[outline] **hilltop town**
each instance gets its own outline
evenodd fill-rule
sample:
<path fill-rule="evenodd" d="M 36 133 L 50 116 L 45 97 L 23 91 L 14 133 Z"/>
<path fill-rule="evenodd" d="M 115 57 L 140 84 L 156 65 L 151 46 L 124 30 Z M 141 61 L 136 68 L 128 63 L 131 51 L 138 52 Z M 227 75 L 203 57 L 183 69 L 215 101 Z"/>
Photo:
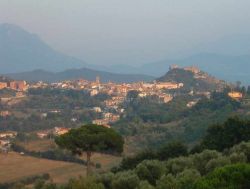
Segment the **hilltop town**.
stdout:
<path fill-rule="evenodd" d="M 0 107 L 0 189 L 193 189 L 250 189 L 250 40 L 249 11 L 250 1 L 114 1 L 67 1 L 45 0 L 39 1 L 25 0 L 0 0 Z"/>
<path fill-rule="evenodd" d="M 210 98 L 212 90 L 217 91 L 222 91 L 225 86 L 224 82 L 212 77 L 195 67 L 190 67 L 180 68 L 175 65 L 170 67 L 168 74 L 171 74 L 173 71 L 178 74 L 179 70 L 192 74 L 193 79 L 200 81 L 204 80 L 211 83 L 212 89 L 206 91 L 202 86 L 198 88 L 191 85 L 188 91 L 184 83 L 176 81 L 174 77 L 166 81 L 156 80 L 148 83 L 144 82 L 128 83 L 122 83 L 122 84 L 110 82 L 106 83 L 101 83 L 101 78 L 97 76 L 95 81 L 90 81 L 82 79 L 57 82 L 55 83 L 46 83 L 41 81 L 36 83 L 28 83 L 25 81 L 15 81 L 2 77 L 0 84 L 0 91 L 9 90 L 13 92 L 0 94 L 0 98 L 2 106 L 0 113 L 1 117 L 6 119 L 12 117 L 17 117 L 22 113 L 25 117 L 33 115 L 37 115 L 41 117 L 41 122 L 47 119 L 50 114 L 58 115 L 62 114 L 65 110 L 58 108 L 54 108 L 36 109 L 32 110 L 32 114 L 21 112 L 23 111 L 12 109 L 16 106 L 30 100 L 33 95 L 28 91 L 37 90 L 44 90 L 48 89 L 53 90 L 69 90 L 87 93 L 90 97 L 94 99 L 99 95 L 106 95 L 109 97 L 100 101 L 100 105 L 84 108 L 85 111 L 97 113 L 90 121 L 94 124 L 101 125 L 110 128 L 110 125 L 119 121 L 127 109 L 123 106 L 124 102 L 129 103 L 130 99 L 129 94 L 136 92 L 136 94 L 139 98 L 156 97 L 159 104 L 167 104 L 179 96 L 189 95 L 193 96 L 186 104 L 186 108 L 191 108 L 197 104 L 203 97 Z M 37 130 L 36 133 L 37 137 L 44 138 L 52 134 L 57 135 L 63 134 L 69 131 L 69 125 L 62 126 L 62 125 L 55 124 L 54 126 L 44 130 L 33 128 L 32 130 Z M 243 94 L 241 92 L 231 91 L 227 94 L 232 98 L 237 100 L 242 98 Z M 80 123 L 79 114 L 72 114 L 72 117 L 69 117 L 70 121 L 74 126 Z M 2 137 L 1 144 L 3 146 L 9 146 L 10 142 L 3 139 L 7 137 Z M 8 121 L 4 121 L 6 125 L 5 130 L 9 128 Z M 1 134 L 9 137 L 9 131 L 6 133 Z M 80 108 L 76 106 L 72 108 L 77 110 Z M 17 134 L 13 134 L 10 138 L 14 138 Z M 177 75 L 175 77 L 182 77 Z"/>
<path fill-rule="evenodd" d="M 54 142 L 55 138 L 67 133 L 71 130 L 87 124 L 94 124 L 102 127 L 114 129 L 124 137 L 126 147 L 125 154 L 129 156 L 139 152 L 142 146 L 156 148 L 167 142 L 180 137 L 185 139 L 188 145 L 198 140 L 209 125 L 214 121 L 224 121 L 231 113 L 248 115 L 250 111 L 250 87 L 248 90 L 215 78 L 195 67 L 180 67 L 175 65 L 170 67 L 168 72 L 163 76 L 150 82 L 119 83 L 111 82 L 103 82 L 98 75 L 94 81 L 87 80 L 82 78 L 51 83 L 42 81 L 36 82 L 29 82 L 21 80 L 14 80 L 1 76 L 0 85 L 0 156 L 8 154 L 9 162 L 14 158 L 24 159 L 28 157 L 41 158 L 47 161 L 64 161 L 79 164 L 77 170 L 84 161 L 58 149 Z M 216 107 L 216 113 L 213 112 Z"/>

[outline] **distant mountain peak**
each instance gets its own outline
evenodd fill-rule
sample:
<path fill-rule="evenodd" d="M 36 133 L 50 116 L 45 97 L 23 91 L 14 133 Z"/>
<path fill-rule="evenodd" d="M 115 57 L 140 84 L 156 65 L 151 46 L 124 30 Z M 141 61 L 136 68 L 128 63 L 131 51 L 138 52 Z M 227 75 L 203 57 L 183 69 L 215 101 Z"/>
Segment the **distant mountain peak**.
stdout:
<path fill-rule="evenodd" d="M 7 30 L 10 29 L 21 29 L 21 27 L 17 25 L 8 23 L 2 23 L 1 25 L 0 23 L 0 28 L 3 28 Z"/>
<path fill-rule="evenodd" d="M 5 31 L 12 30 L 23 30 L 21 27 L 13 24 L 7 23 L 3 23 L 1 24 L 0 25 L 0 29 Z"/>
<path fill-rule="evenodd" d="M 73 68 L 78 68 L 85 67 L 85 62 L 59 52 L 50 47 L 47 43 L 40 39 L 38 35 L 31 33 L 19 26 L 7 23 L 3 23 L 5 24 L 0 24 L 0 59 L 1 73 L 9 73 L 22 72 L 29 71 L 37 69 L 41 69 L 49 71 L 62 71 L 66 69 Z"/>
<path fill-rule="evenodd" d="M 20 35 L 18 36 L 22 37 L 26 36 L 39 38 L 38 36 L 34 34 L 27 31 L 21 27 L 17 25 L 6 23 L 2 23 L 4 24 L 0 24 L 0 34 L 3 35 L 7 36 L 14 35 Z"/>

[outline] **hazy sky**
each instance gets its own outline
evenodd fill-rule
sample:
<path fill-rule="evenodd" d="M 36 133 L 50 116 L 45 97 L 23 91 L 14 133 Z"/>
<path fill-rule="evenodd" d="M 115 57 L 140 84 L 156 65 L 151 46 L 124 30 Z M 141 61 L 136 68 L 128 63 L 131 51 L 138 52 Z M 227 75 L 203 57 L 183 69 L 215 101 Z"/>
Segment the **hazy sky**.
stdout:
<path fill-rule="evenodd" d="M 36 33 L 49 44 L 56 49 L 71 55 L 82 58 L 88 63 L 103 64 L 121 64 L 146 63 L 159 60 L 170 57 L 177 57 L 198 44 L 212 41 L 224 36 L 243 33 L 250 33 L 250 0 L 0 0 L 0 23 L 11 23 L 19 25 L 31 32 Z"/>

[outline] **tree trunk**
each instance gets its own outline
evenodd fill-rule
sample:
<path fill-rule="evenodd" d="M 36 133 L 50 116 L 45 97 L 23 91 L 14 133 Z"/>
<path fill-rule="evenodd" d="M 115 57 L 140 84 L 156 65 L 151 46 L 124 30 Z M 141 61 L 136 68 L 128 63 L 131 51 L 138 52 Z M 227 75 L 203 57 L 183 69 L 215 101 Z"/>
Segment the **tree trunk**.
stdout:
<path fill-rule="evenodd" d="M 88 151 L 87 154 L 87 176 L 90 176 L 92 174 L 91 163 L 91 155 L 92 155 L 90 151 Z"/>

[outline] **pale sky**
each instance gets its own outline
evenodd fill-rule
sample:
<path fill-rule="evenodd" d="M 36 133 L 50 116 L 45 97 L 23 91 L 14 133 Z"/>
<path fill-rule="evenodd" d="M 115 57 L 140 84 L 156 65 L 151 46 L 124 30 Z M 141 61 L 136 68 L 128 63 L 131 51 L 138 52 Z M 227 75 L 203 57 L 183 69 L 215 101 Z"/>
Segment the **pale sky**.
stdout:
<path fill-rule="evenodd" d="M 0 23 L 10 23 L 18 25 L 31 32 L 37 34 L 50 45 L 54 48 L 60 51 L 80 58 L 91 64 L 139 64 L 152 62 L 171 57 L 177 57 L 189 52 L 192 47 L 202 43 L 206 43 L 225 36 L 244 33 L 250 33 L 250 0 L 122 0 L 13 0 L 0 0 Z"/>

